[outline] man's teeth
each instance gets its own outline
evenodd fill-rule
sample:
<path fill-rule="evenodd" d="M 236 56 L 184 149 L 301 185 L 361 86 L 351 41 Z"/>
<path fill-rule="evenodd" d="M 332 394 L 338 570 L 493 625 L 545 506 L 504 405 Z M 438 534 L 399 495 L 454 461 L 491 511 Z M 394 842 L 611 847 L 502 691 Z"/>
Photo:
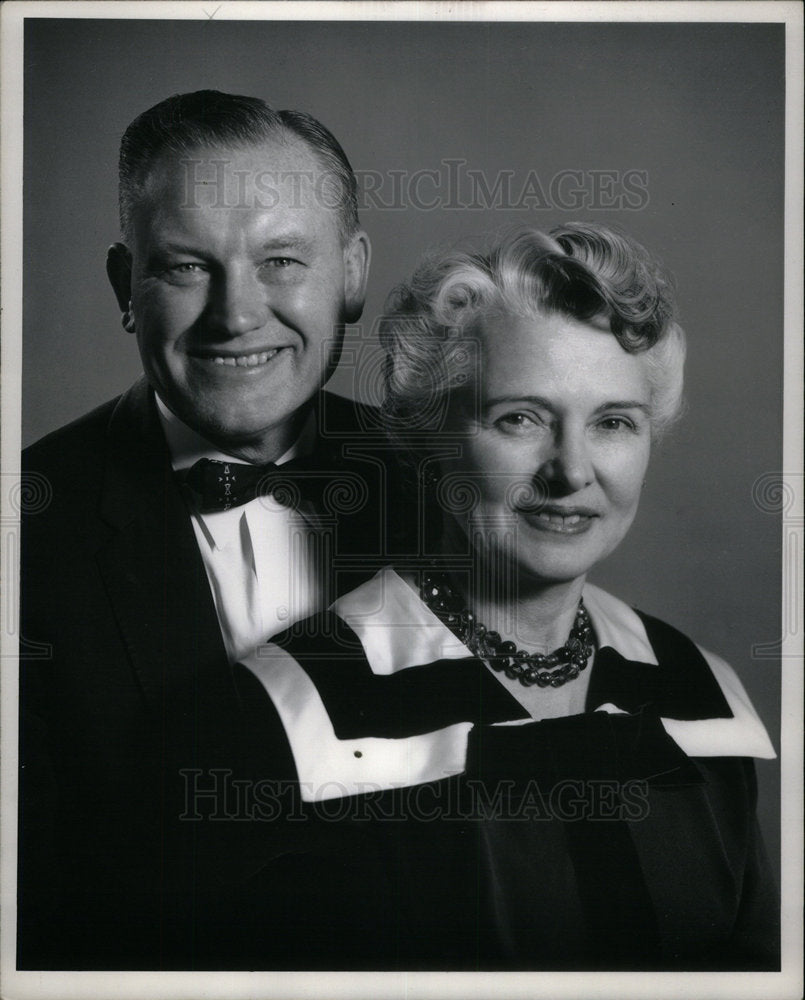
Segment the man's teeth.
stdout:
<path fill-rule="evenodd" d="M 575 514 L 567 516 L 544 512 L 539 512 L 537 516 L 542 520 L 560 525 L 574 525 L 580 522 L 582 515 Z"/>
<path fill-rule="evenodd" d="M 215 356 L 212 359 L 215 364 L 235 367 L 253 367 L 267 363 L 267 361 L 277 354 L 278 348 L 270 351 L 243 356 L 231 357 Z"/>

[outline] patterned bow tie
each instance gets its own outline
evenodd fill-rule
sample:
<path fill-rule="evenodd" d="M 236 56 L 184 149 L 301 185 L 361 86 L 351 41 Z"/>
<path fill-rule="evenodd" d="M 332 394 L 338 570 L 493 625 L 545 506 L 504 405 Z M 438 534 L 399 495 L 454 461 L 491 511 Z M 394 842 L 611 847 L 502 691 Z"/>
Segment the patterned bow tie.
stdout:
<path fill-rule="evenodd" d="M 245 504 L 259 496 L 272 495 L 277 502 L 285 506 L 294 506 L 298 498 L 289 478 L 297 463 L 290 462 L 281 466 L 270 463 L 263 465 L 253 465 L 202 458 L 195 463 L 189 471 L 184 481 L 194 494 L 195 505 L 201 513 L 221 512 Z"/>

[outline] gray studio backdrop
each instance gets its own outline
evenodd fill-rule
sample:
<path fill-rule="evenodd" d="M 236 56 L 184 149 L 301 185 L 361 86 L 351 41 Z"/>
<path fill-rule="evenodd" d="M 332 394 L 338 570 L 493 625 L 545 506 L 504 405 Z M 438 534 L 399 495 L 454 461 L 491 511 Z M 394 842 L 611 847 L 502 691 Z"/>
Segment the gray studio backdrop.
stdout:
<path fill-rule="evenodd" d="M 364 322 L 350 332 L 349 351 L 331 386 L 344 394 L 376 401 L 378 363 L 370 332 L 389 289 L 408 273 L 423 248 L 510 224 L 590 219 L 619 224 L 659 254 L 676 275 L 689 348 L 687 418 L 654 455 L 639 518 L 623 547 L 595 574 L 595 580 L 642 609 L 671 621 L 734 664 L 779 748 L 779 663 L 772 644 L 780 637 L 781 522 L 766 477 L 782 470 L 784 27 L 764 24 L 507 24 L 220 22 L 28 19 L 25 34 L 25 236 L 23 434 L 26 444 L 125 389 L 140 370 L 134 342 L 123 330 L 104 272 L 105 248 L 116 239 L 116 160 L 120 134 L 134 116 L 170 94 L 209 87 L 263 97 L 275 106 L 308 110 L 333 129 L 364 181 L 362 220 L 374 243 L 374 266 Z M 760 808 L 765 835 L 776 863 L 779 841 L 779 796 L 776 763 L 759 762 Z"/>

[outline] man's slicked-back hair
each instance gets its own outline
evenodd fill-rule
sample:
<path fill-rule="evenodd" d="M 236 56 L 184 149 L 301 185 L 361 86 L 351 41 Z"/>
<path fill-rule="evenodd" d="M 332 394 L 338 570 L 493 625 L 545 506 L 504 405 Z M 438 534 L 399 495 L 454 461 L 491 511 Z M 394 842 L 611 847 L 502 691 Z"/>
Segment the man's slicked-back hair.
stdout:
<path fill-rule="evenodd" d="M 134 207 L 143 194 L 144 187 L 156 160 L 163 155 L 186 155 L 200 147 L 209 146 L 248 147 L 274 139 L 293 136 L 304 142 L 317 156 L 328 176 L 326 206 L 338 209 L 342 239 L 347 241 L 359 228 L 356 178 L 348 159 L 339 143 L 324 125 L 304 112 L 273 109 L 259 98 L 228 94 L 212 90 L 201 91 L 172 96 L 139 115 L 126 129 L 121 142 L 119 162 L 119 209 L 121 230 L 125 239 L 131 240 Z M 333 198 L 332 183 L 337 186 L 337 198 Z"/>

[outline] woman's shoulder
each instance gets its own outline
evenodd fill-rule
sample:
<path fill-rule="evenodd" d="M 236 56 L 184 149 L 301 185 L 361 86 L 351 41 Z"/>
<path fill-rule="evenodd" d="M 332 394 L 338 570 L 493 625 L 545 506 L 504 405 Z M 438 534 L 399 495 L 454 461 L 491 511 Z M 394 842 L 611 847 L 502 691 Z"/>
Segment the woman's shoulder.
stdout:
<path fill-rule="evenodd" d="M 673 625 L 631 607 L 618 598 L 593 585 L 586 585 L 584 597 L 601 650 L 614 650 L 620 660 L 629 663 L 632 683 L 644 673 L 650 678 L 648 685 L 640 684 L 642 690 L 652 689 L 666 732 L 691 756 L 739 756 L 772 758 L 776 755 L 766 730 L 736 672 L 726 660 L 700 645 Z"/>

